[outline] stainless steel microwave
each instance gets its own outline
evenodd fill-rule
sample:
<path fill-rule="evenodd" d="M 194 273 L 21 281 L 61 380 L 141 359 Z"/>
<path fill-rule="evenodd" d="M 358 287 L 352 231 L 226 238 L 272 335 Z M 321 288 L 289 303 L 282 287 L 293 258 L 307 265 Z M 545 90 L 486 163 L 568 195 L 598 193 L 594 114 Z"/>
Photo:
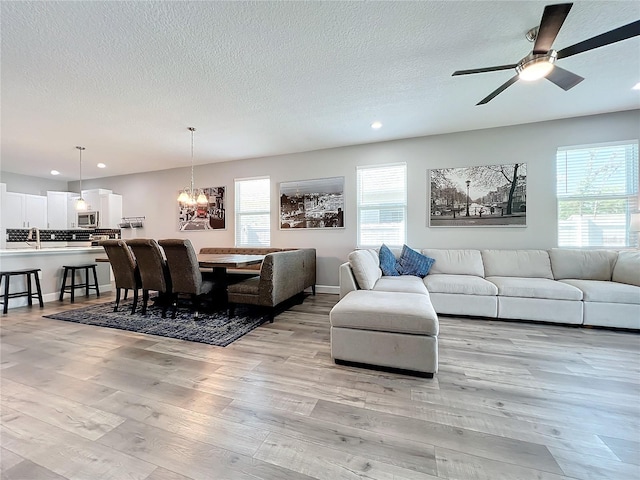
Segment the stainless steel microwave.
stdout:
<path fill-rule="evenodd" d="M 83 212 L 77 212 L 77 221 L 76 225 L 80 228 L 88 228 L 92 227 L 95 228 L 99 226 L 99 212 L 95 211 L 85 211 Z"/>

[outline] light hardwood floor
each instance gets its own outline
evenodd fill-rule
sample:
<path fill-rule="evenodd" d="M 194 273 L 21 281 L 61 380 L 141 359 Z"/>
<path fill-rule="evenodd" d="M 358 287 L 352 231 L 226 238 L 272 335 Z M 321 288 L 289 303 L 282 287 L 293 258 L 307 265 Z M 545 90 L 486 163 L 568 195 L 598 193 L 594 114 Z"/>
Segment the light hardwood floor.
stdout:
<path fill-rule="evenodd" d="M 80 298 L 73 307 L 53 301 L 43 309 L 18 308 L 1 317 L 1 427 L 0 448 L 2 479 L 105 479 L 174 480 L 197 479 L 338 479 L 627 480 L 640 479 L 640 334 L 538 324 L 445 317 L 440 318 L 440 370 L 433 380 L 334 365 L 330 357 L 328 314 L 338 296 L 317 294 L 225 348 L 41 318 L 45 314 L 113 298 Z"/>

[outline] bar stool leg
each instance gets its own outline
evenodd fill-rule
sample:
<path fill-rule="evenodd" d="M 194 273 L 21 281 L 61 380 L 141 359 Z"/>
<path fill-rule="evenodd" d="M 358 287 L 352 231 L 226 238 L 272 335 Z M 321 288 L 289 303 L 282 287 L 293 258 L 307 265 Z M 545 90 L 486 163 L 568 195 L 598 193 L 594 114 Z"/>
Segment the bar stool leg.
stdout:
<path fill-rule="evenodd" d="M 74 295 L 75 291 L 75 281 L 76 273 L 75 269 L 72 269 L 71 276 L 71 303 L 74 303 L 75 297 Z"/>
<path fill-rule="evenodd" d="M 4 279 L 5 284 L 4 297 L 3 314 L 7 314 L 8 309 L 9 289 L 9 280 L 10 276 L 8 275 L 4 275 L 3 274 L 2 279 Z"/>
<path fill-rule="evenodd" d="M 63 278 L 62 285 L 59 298 L 59 301 L 62 301 L 65 291 L 66 282 L 69 269 L 67 268 L 65 268 Z"/>
<path fill-rule="evenodd" d="M 85 272 L 85 296 L 89 296 L 89 289 L 90 291 L 89 284 L 89 267 L 85 267 L 87 268 L 84 268 Z"/>
<path fill-rule="evenodd" d="M 27 273 L 26 275 L 25 273 L 25 278 L 27 285 L 27 298 L 28 306 L 32 306 L 33 305 L 32 298 L 32 290 L 31 277 L 31 273 Z"/>
<path fill-rule="evenodd" d="M 42 295 L 40 282 L 38 272 L 37 270 L 34 274 L 39 303 L 40 308 L 43 308 L 44 306 Z"/>
<path fill-rule="evenodd" d="M 95 287 L 97 297 L 100 297 L 100 293 L 99 288 L 97 277 L 96 268 L 94 265 L 92 268 Z"/>

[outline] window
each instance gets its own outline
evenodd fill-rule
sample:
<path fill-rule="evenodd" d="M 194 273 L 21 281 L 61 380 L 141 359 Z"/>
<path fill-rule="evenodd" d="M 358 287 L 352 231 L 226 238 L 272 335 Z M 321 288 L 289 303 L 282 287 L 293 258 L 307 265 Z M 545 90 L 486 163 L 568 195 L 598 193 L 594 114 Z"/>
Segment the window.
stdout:
<path fill-rule="evenodd" d="M 270 246 L 270 178 L 237 179 L 235 183 L 235 246 Z"/>
<path fill-rule="evenodd" d="M 638 142 L 625 142 L 588 146 L 560 147 L 557 152 L 558 243 L 560 247 L 623 247 L 637 245 L 637 234 L 631 231 L 630 224 L 631 214 L 637 210 L 638 180 Z"/>
<path fill-rule="evenodd" d="M 406 175 L 406 164 L 390 164 L 377 166 L 358 167 L 357 172 L 358 246 L 378 246 L 384 243 L 388 245 L 400 246 L 405 243 L 406 233 L 407 186 Z"/>

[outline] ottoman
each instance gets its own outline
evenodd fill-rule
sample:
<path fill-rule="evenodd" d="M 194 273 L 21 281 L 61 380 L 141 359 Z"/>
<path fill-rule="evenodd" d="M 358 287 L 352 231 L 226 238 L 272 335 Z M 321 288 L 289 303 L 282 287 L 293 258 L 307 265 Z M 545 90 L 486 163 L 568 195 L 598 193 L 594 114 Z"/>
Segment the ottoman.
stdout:
<path fill-rule="evenodd" d="M 438 368 L 438 352 L 437 337 L 439 329 L 438 319 L 428 295 L 416 293 L 390 292 L 367 290 L 358 290 L 350 292 L 334 306 L 330 313 L 331 333 L 331 353 L 335 363 L 352 364 L 403 370 L 431 378 Z"/>

